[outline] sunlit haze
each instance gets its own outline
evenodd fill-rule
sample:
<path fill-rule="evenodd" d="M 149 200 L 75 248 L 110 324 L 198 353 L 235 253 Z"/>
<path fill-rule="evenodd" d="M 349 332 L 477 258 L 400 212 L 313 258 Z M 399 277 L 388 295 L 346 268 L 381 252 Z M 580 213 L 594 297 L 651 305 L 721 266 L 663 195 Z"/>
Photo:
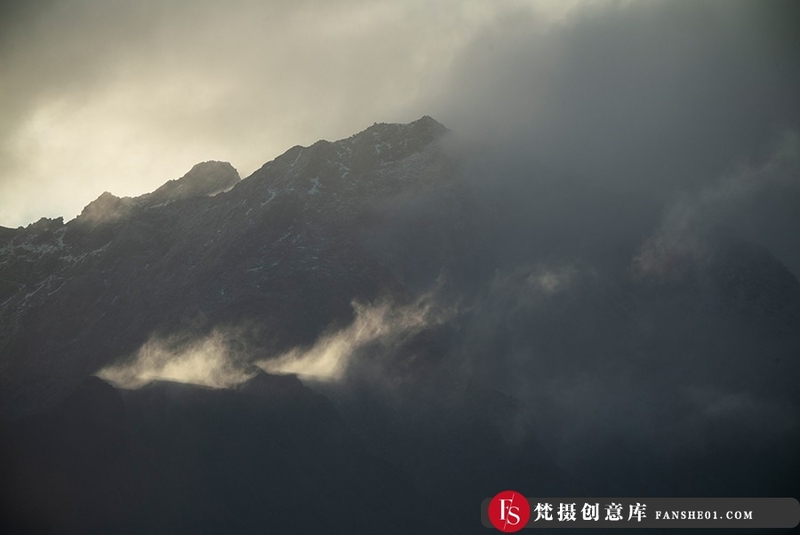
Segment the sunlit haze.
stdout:
<path fill-rule="evenodd" d="M 86 204 L 106 190 L 118 196 L 140 195 L 184 174 L 194 163 L 211 159 L 230 161 L 243 177 L 292 146 L 345 137 L 377 121 L 404 122 L 438 110 L 428 108 L 438 95 L 451 92 L 449 73 L 480 32 L 519 11 L 556 25 L 575 9 L 575 2 L 468 1 L 424 2 L 306 1 L 138 2 L 75 0 L 56 3 L 14 3 L 4 8 L 0 54 L 3 75 L 0 106 L 0 226 L 26 225 L 44 216 L 74 218 Z"/>

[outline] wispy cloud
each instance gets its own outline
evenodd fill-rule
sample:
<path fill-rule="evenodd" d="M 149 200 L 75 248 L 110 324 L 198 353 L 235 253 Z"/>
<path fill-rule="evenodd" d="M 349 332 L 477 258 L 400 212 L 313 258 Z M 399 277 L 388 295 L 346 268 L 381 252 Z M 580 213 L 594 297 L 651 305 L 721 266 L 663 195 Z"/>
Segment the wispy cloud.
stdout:
<path fill-rule="evenodd" d="M 337 380 L 344 377 L 352 361 L 366 349 L 374 348 L 376 354 L 397 349 L 412 337 L 426 329 L 443 323 L 455 313 L 455 307 L 444 307 L 436 301 L 433 293 L 426 293 L 409 304 L 401 305 L 387 299 L 371 304 L 352 303 L 356 318 L 345 328 L 323 334 L 311 347 L 296 347 L 276 357 L 254 361 L 255 352 L 244 348 L 242 328 L 218 328 L 206 335 L 198 337 L 183 333 L 169 336 L 153 336 L 128 361 L 108 366 L 97 372 L 97 376 L 121 388 L 135 389 L 154 381 L 162 380 L 221 388 L 229 388 L 248 380 L 257 372 L 253 364 L 269 373 L 284 374 L 290 373 L 318 380 Z M 364 358 L 372 358 L 372 352 Z"/>
<path fill-rule="evenodd" d="M 135 389 L 153 381 L 161 380 L 223 388 L 234 386 L 252 377 L 254 373 L 233 349 L 236 331 L 218 329 L 205 336 L 195 340 L 187 340 L 185 336 L 153 337 L 142 346 L 130 362 L 110 366 L 98 371 L 97 376 L 121 388 Z"/>
<path fill-rule="evenodd" d="M 733 171 L 725 175 L 715 183 L 695 193 L 686 193 L 667 207 L 658 231 L 644 243 L 633 260 L 633 271 L 638 276 L 660 280 L 679 278 L 688 270 L 709 261 L 713 253 L 707 234 L 711 229 L 721 226 L 735 228 L 745 235 L 755 233 L 753 226 L 770 217 L 775 208 L 759 199 L 764 193 L 776 192 L 782 197 L 800 195 L 800 134 L 794 131 L 788 131 L 783 134 L 766 161 L 758 165 L 741 164 Z M 777 250 L 778 256 L 783 251 Z M 758 238 L 765 236 L 748 236 Z"/>
<path fill-rule="evenodd" d="M 348 367 L 359 352 L 368 348 L 376 350 L 363 358 L 371 358 L 383 351 L 397 347 L 414 335 L 425 329 L 442 323 L 453 313 L 453 309 L 443 309 L 436 304 L 431 294 L 426 294 L 407 305 L 399 305 L 386 301 L 371 305 L 365 305 L 353 302 L 356 316 L 352 324 L 341 330 L 324 335 L 309 348 L 296 348 L 276 358 L 257 362 L 258 366 L 268 372 L 277 373 L 291 373 L 323 380 L 339 380 L 347 373 Z"/>

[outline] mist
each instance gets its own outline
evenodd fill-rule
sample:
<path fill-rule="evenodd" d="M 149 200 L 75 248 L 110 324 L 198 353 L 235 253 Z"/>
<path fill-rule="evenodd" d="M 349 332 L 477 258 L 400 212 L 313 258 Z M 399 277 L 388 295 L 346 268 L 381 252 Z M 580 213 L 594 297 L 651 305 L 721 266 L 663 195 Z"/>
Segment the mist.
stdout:
<path fill-rule="evenodd" d="M 185 333 L 164 337 L 153 336 L 132 356 L 120 363 L 105 367 L 97 372 L 97 376 L 120 388 L 136 389 L 155 381 L 167 381 L 205 386 L 215 388 L 230 388 L 247 380 L 255 374 L 252 370 L 248 371 L 248 365 L 241 352 L 236 353 L 237 339 L 242 334 L 237 334 L 235 329 L 225 329 L 217 328 L 207 335 L 197 338 Z"/>
<path fill-rule="evenodd" d="M 354 358 L 383 358 L 381 354 L 394 348 L 401 347 L 413 336 L 443 323 L 453 315 L 453 311 L 444 309 L 431 292 L 417 298 L 413 303 L 402 305 L 386 300 L 372 305 L 365 305 L 353 302 L 355 318 L 349 326 L 337 331 L 323 334 L 310 348 L 295 348 L 279 356 L 256 362 L 259 367 L 270 373 L 294 373 L 303 378 L 318 381 L 330 381 L 341 380 L 346 374 Z"/>
<path fill-rule="evenodd" d="M 551 248 L 564 239 L 594 241 L 601 249 L 627 237 L 635 241 L 659 222 L 659 214 L 699 196 L 715 196 L 716 217 L 761 240 L 798 275 L 797 248 L 791 243 L 798 224 L 796 174 L 787 167 L 776 173 L 770 166 L 793 165 L 793 141 L 800 119 L 800 104 L 795 96 L 800 83 L 800 69 L 794 59 L 800 51 L 797 35 L 798 11 L 787 3 L 709 2 L 588 4 L 558 24 L 547 24 L 521 9 L 481 31 L 455 61 L 444 93 L 429 100 L 437 118 L 474 144 L 463 153 L 482 155 L 469 164 L 485 195 L 498 197 L 522 220 L 509 226 L 520 228 L 540 215 L 539 228 L 546 226 Z M 591 244 L 569 244 L 587 251 Z M 578 229 L 580 236 L 569 235 L 570 229 Z M 730 214 L 721 214 L 733 203 Z"/>

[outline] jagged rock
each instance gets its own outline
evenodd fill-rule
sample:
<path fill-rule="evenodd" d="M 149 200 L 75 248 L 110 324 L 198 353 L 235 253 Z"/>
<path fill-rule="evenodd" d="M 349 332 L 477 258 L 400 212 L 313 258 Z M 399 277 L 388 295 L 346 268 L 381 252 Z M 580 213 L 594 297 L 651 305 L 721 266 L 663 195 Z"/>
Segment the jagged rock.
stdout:
<path fill-rule="evenodd" d="M 141 197 L 142 201 L 150 205 L 158 203 L 203 196 L 213 196 L 221 192 L 227 191 L 234 187 L 240 180 L 239 174 L 229 162 L 209 161 L 197 164 L 185 175 L 178 179 L 169 181 L 153 192 Z"/>

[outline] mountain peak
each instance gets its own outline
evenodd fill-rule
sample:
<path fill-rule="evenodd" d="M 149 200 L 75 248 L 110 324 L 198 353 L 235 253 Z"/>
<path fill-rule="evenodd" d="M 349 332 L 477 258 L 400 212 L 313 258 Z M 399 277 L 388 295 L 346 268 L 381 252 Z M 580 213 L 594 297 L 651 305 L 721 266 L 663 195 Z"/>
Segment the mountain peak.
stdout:
<path fill-rule="evenodd" d="M 397 161 L 424 150 L 427 146 L 435 142 L 449 130 L 445 127 L 427 115 L 410 123 L 376 123 L 343 142 L 352 144 L 353 155 L 356 168 L 361 167 L 368 168 L 379 162 Z"/>
<path fill-rule="evenodd" d="M 447 131 L 446 127 L 428 115 L 424 115 L 419 119 L 411 123 L 410 124 L 415 126 L 419 128 L 423 128 L 436 130 L 441 133 Z"/>
<path fill-rule="evenodd" d="M 129 198 L 120 198 L 106 191 L 84 208 L 76 220 L 92 224 L 112 222 L 123 217 L 128 214 L 132 206 L 132 200 Z"/>
<path fill-rule="evenodd" d="M 433 147 L 442 135 L 448 132 L 447 128 L 426 114 L 419 119 L 410 123 L 377 123 L 349 137 L 335 141 L 320 140 L 307 147 L 297 145 L 263 166 L 245 181 L 244 189 L 258 189 L 267 181 L 269 195 L 278 194 L 280 188 L 293 192 L 298 179 L 311 181 L 303 186 L 311 194 L 316 194 L 320 187 L 324 188 L 345 178 L 350 181 L 357 177 L 364 176 L 383 167 L 422 153 Z"/>
<path fill-rule="evenodd" d="M 211 196 L 229 190 L 241 180 L 237 171 L 230 163 L 218 161 L 207 161 L 196 164 L 181 178 L 170 180 L 154 191 L 137 197 L 118 197 L 106 191 L 85 207 L 79 216 L 77 220 L 92 224 L 114 222 L 129 215 L 131 211 L 137 207 L 156 205 L 162 203 L 195 197 Z"/>
<path fill-rule="evenodd" d="M 378 138 L 384 141 L 388 141 L 406 138 L 416 139 L 424 144 L 434 140 L 446 132 L 447 128 L 428 115 L 424 115 L 418 120 L 408 123 L 375 123 L 363 131 L 353 136 L 355 138 L 365 137 Z"/>
<path fill-rule="evenodd" d="M 141 197 L 146 197 L 148 201 L 162 202 L 183 199 L 191 197 L 212 196 L 230 189 L 240 181 L 239 175 L 235 168 L 228 162 L 214 161 L 206 161 L 194 165 L 191 170 L 181 178 L 169 181 L 150 194 Z"/>

